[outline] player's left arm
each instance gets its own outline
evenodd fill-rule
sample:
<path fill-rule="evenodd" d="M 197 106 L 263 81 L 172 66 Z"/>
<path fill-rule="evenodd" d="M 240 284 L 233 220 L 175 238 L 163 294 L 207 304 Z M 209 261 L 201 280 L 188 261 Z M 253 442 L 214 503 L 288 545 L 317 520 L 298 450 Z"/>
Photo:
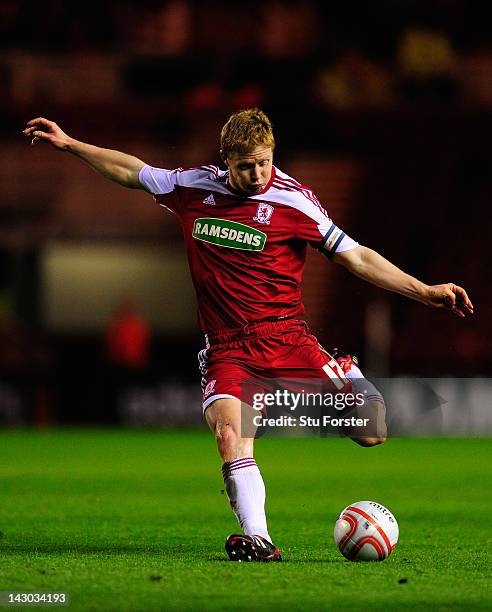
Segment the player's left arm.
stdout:
<path fill-rule="evenodd" d="M 449 310 L 460 317 L 464 317 L 468 314 L 473 314 L 473 305 L 464 289 L 452 283 L 429 286 L 403 271 L 375 251 L 362 245 L 352 249 L 341 252 L 336 252 L 333 256 L 333 261 L 342 265 L 355 275 L 375 285 L 398 293 L 421 302 L 430 307 L 440 308 Z"/>

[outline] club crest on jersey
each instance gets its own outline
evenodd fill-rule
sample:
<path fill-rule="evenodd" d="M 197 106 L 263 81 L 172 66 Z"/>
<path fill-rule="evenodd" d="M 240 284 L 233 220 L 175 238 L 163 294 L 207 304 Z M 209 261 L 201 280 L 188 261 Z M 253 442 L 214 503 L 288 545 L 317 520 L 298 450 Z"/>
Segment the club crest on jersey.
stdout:
<path fill-rule="evenodd" d="M 256 214 L 252 219 L 256 221 L 263 224 L 270 224 L 270 219 L 274 211 L 274 207 L 268 204 L 264 203 L 260 203 L 257 209 Z"/>
<path fill-rule="evenodd" d="M 206 386 L 204 392 L 204 398 L 206 398 L 214 392 L 216 383 L 217 382 L 216 379 L 212 379 Z"/>

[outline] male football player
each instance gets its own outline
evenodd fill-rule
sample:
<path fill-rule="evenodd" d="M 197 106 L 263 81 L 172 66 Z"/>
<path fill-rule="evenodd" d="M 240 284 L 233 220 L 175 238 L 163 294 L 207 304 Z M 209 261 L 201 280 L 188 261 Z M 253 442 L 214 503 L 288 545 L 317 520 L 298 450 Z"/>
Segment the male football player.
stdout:
<path fill-rule="evenodd" d="M 56 123 L 41 117 L 29 121 L 23 133 L 33 142 L 47 142 L 57 149 L 71 153 L 86 162 L 103 176 L 126 187 L 142 189 L 152 194 L 159 205 L 175 213 L 182 224 L 191 273 L 197 296 L 199 324 L 205 335 L 205 347 L 199 354 L 203 388 L 203 410 L 208 424 L 215 435 L 222 462 L 222 472 L 230 503 L 244 532 L 227 538 L 226 550 L 231 560 L 260 561 L 282 560 L 269 534 L 265 512 L 265 486 L 253 454 L 253 437 L 241 437 L 241 382 L 255 378 L 298 379 L 325 379 L 336 389 L 343 387 L 351 377 L 356 385 L 363 381 L 373 408 L 380 414 L 385 402 L 378 391 L 365 380 L 357 366 L 347 354 L 327 354 L 299 317 L 303 314 L 300 286 L 308 244 L 364 280 L 421 302 L 427 306 L 449 310 L 460 317 L 473 313 L 473 306 L 464 289 L 452 283 L 429 286 L 402 271 L 372 249 L 360 245 L 335 225 L 312 191 L 273 165 L 275 143 L 271 122 L 259 108 L 234 113 L 222 128 L 220 153 L 227 170 L 211 165 L 188 169 L 167 170 L 150 166 L 136 157 L 77 141 L 64 133 Z M 368 447 L 383 442 L 386 432 L 380 429 L 363 435 L 351 435 L 358 442 Z"/>

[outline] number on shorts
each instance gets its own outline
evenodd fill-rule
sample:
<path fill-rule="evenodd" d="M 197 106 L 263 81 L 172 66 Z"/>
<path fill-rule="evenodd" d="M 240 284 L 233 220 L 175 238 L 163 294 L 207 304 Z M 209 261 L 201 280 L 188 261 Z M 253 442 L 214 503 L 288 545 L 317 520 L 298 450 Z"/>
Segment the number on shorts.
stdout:
<path fill-rule="evenodd" d="M 335 359 L 332 358 L 328 363 L 324 365 L 322 369 L 330 378 L 337 389 L 343 389 L 349 382 L 345 376 L 342 369 Z"/>

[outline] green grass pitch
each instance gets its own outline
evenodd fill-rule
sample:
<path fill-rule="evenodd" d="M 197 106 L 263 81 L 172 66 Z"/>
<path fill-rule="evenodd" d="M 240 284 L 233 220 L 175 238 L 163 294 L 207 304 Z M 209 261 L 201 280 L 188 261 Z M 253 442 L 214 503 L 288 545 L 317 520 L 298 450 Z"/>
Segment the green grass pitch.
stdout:
<path fill-rule="evenodd" d="M 214 440 L 208 431 L 183 429 L 154 431 L 100 430 L 38 432 L 0 431 L 0 590 L 69 591 L 72 610 L 223 610 L 430 609 L 435 610 L 492 609 L 489 516 L 492 494 L 491 445 L 488 439 L 391 439 L 382 446 L 366 450 L 344 439 L 293 439 L 265 438 L 257 441 L 257 458 L 267 485 L 267 505 L 271 535 L 284 554 L 284 564 L 238 564 L 227 561 L 223 549 L 224 539 L 238 529 L 224 493 Z M 332 537 L 334 521 L 345 504 L 369 498 L 385 504 L 395 513 L 400 525 L 400 542 L 392 557 L 381 563 L 350 563 L 339 554 Z"/>

